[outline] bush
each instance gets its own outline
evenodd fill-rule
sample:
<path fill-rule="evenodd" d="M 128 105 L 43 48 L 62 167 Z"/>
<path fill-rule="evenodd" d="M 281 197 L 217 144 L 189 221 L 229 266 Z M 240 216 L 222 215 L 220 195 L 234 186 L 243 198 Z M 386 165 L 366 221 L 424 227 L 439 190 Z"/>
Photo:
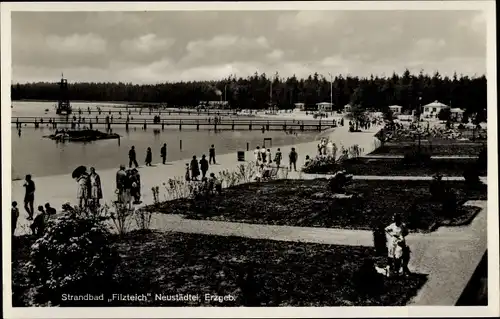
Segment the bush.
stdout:
<path fill-rule="evenodd" d="M 476 185 L 480 184 L 479 173 L 479 171 L 477 165 L 471 164 L 464 170 L 464 174 L 463 174 L 466 184 L 470 187 L 476 186 Z"/>
<path fill-rule="evenodd" d="M 340 171 L 336 173 L 335 174 L 335 175 L 329 179 L 328 184 L 329 192 L 330 190 L 333 194 L 334 193 L 340 194 L 345 192 L 345 187 L 347 187 L 352 181 L 352 175 L 348 175 L 345 171 Z"/>
<path fill-rule="evenodd" d="M 440 178 L 434 178 L 434 179 L 431 183 L 429 189 L 429 191 L 433 200 L 441 200 L 446 192 L 446 189 L 444 184 Z"/>
<path fill-rule="evenodd" d="M 487 168 L 487 156 L 488 158 L 487 152 L 487 148 L 482 148 L 478 155 L 477 165 L 478 169 L 482 170 L 486 170 Z"/>
<path fill-rule="evenodd" d="M 302 170 L 305 173 L 326 173 L 334 171 L 338 168 L 338 163 L 336 162 L 336 158 L 332 156 L 323 156 L 319 157 L 316 157 L 311 159 L 308 164 L 303 167 Z"/>
<path fill-rule="evenodd" d="M 431 161 L 431 155 L 429 152 L 421 150 L 412 150 L 410 151 L 405 153 L 404 156 L 403 160 L 403 164 L 408 165 L 428 165 Z"/>
<path fill-rule="evenodd" d="M 442 216 L 448 218 L 455 216 L 455 214 L 457 210 L 457 196 L 454 190 L 450 189 L 450 190 L 446 191 L 443 197 L 442 198 Z"/>
<path fill-rule="evenodd" d="M 62 295 L 67 294 L 77 295 L 94 294 L 101 294 L 107 288 L 111 286 L 113 273 L 119 260 L 117 252 L 112 248 L 109 238 L 110 234 L 104 224 L 95 219 L 82 218 L 74 214 L 66 214 L 54 220 L 49 221 L 47 229 L 43 237 L 39 238 L 31 247 L 29 261 L 26 265 L 30 284 L 33 290 L 31 304 L 36 305 L 51 305 L 55 306 L 63 304 Z"/>
<path fill-rule="evenodd" d="M 375 269 L 375 265 L 374 261 L 370 259 L 366 259 L 362 265 L 353 273 L 352 280 L 354 289 L 359 295 L 364 297 L 368 296 L 373 297 L 377 297 L 383 294 L 384 290 L 384 278 L 381 274 L 377 273 Z"/>

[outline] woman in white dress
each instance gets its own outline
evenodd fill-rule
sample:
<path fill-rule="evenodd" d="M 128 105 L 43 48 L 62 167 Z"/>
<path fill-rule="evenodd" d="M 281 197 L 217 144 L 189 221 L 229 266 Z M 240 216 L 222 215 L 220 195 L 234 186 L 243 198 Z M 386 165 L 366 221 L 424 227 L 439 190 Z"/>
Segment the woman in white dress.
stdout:
<path fill-rule="evenodd" d="M 408 232 L 405 224 L 401 221 L 401 217 L 398 215 L 394 215 L 394 222 L 385 228 L 385 231 L 387 235 L 388 259 L 388 263 L 390 267 L 391 271 L 397 274 L 399 271 L 399 265 L 401 265 L 402 251 L 403 253 L 402 247 L 405 242 L 405 237 L 407 236 Z"/>
<path fill-rule="evenodd" d="M 334 150 L 333 142 L 330 140 L 329 140 L 326 145 L 326 151 L 327 155 L 332 156 L 333 154 L 333 148 Z"/>

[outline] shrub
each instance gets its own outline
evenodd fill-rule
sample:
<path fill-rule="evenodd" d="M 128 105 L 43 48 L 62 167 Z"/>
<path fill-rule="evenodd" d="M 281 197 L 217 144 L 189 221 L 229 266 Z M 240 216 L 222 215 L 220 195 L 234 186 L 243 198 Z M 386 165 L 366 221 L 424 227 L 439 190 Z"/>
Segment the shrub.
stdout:
<path fill-rule="evenodd" d="M 477 165 L 471 164 L 464 171 L 463 175 L 466 183 L 469 187 L 473 187 L 479 184 L 480 184 L 479 173 Z"/>
<path fill-rule="evenodd" d="M 364 297 L 368 296 L 373 297 L 377 297 L 381 295 L 384 291 L 384 277 L 376 272 L 375 267 L 374 261 L 370 259 L 366 259 L 362 265 L 358 269 L 353 272 L 352 279 L 354 289 L 359 295 Z"/>
<path fill-rule="evenodd" d="M 486 170 L 487 168 L 487 158 L 488 156 L 486 147 L 485 147 L 483 148 L 482 148 L 478 155 L 477 165 L 478 169 L 482 170 Z"/>
<path fill-rule="evenodd" d="M 117 232 L 121 235 L 125 234 L 129 229 L 131 225 L 131 219 L 135 214 L 135 209 L 127 207 L 127 205 L 120 204 L 114 203 L 114 212 L 109 213 L 109 216 L 115 226 Z"/>
<path fill-rule="evenodd" d="M 446 191 L 445 186 L 440 177 L 435 177 L 431 183 L 429 189 L 429 191 L 433 200 L 440 200 L 444 195 Z"/>
<path fill-rule="evenodd" d="M 60 305 L 65 302 L 61 298 L 63 294 L 81 295 L 102 293 L 103 289 L 111 285 L 114 270 L 119 260 L 118 253 L 111 247 L 108 229 L 96 219 L 83 218 L 75 214 L 65 214 L 62 216 L 48 222 L 48 227 L 43 237 L 39 238 L 31 247 L 29 261 L 26 265 L 30 284 L 33 288 L 32 305 Z"/>
<path fill-rule="evenodd" d="M 403 164 L 408 165 L 428 165 L 431 161 L 431 153 L 424 150 L 413 149 L 409 151 L 408 151 L 404 154 L 403 163 Z"/>
<path fill-rule="evenodd" d="M 457 196 L 454 190 L 450 189 L 450 190 L 446 191 L 443 196 L 442 199 L 442 216 L 447 218 L 452 217 L 454 216 L 457 210 Z"/>
<path fill-rule="evenodd" d="M 326 156 L 316 157 L 311 159 L 308 164 L 303 167 L 302 170 L 305 173 L 326 173 L 334 171 L 338 168 L 338 165 L 335 157 L 326 155 L 328 156 Z"/>
<path fill-rule="evenodd" d="M 340 194 L 345 192 L 345 187 L 346 187 L 351 183 L 352 179 L 352 175 L 348 175 L 345 171 L 340 171 L 336 173 L 335 174 L 335 175 L 329 179 L 328 183 L 328 187 L 331 192 Z"/>
<path fill-rule="evenodd" d="M 256 167 L 254 163 L 250 162 L 245 165 L 243 164 L 238 165 L 238 167 L 236 173 L 236 177 L 239 183 L 248 183 L 252 181 L 256 173 Z"/>

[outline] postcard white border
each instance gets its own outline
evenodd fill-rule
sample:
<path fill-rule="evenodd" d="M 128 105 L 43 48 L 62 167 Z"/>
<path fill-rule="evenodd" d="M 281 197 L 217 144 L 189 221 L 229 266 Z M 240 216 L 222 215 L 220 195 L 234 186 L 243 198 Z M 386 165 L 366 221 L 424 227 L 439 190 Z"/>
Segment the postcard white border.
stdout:
<path fill-rule="evenodd" d="M 210 10 L 218 11 L 229 10 L 421 10 L 483 10 L 487 19 L 487 70 L 488 92 L 488 196 L 488 285 L 489 307 L 459 307 L 449 306 L 367 307 L 279 308 L 189 308 L 156 308 L 152 307 L 142 308 L 135 307 L 111 308 L 12 308 L 10 258 L 10 234 L 3 228 L 3 310 L 6 318 L 149 318 L 222 317 L 365 317 L 438 317 L 449 316 L 462 317 L 499 316 L 499 269 L 498 188 L 497 127 L 496 64 L 496 32 L 495 1 L 387 1 L 305 2 L 237 2 L 224 3 L 192 2 L 188 3 L 120 2 L 84 3 L 80 2 L 42 3 L 1 3 L 1 90 L 2 146 L 2 171 L 3 225 L 7 224 L 6 212 L 10 210 L 11 186 L 11 132 L 10 116 L 11 54 L 11 11 L 123 11 Z"/>

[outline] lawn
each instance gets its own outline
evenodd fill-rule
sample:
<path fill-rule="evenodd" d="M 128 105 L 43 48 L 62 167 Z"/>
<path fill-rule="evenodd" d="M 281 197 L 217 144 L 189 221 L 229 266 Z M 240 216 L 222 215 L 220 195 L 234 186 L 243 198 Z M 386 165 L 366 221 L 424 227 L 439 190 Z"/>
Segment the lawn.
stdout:
<path fill-rule="evenodd" d="M 464 182 L 450 181 L 445 184 L 456 191 L 459 206 L 456 213 L 450 217 L 443 217 L 441 203 L 431 201 L 429 189 L 430 181 L 355 180 L 347 190 L 347 194 L 353 194 L 353 198 L 335 198 L 327 191 L 327 179 L 316 179 L 314 180 L 278 180 L 265 183 L 249 183 L 225 189 L 223 194 L 206 200 L 178 199 L 160 204 L 154 209 L 161 213 L 184 215 L 186 218 L 241 222 L 259 224 L 357 229 L 370 229 L 391 223 L 394 213 L 400 213 L 411 231 L 430 231 L 442 223 L 449 225 L 460 225 L 471 221 L 479 209 L 471 207 L 460 206 L 468 199 L 486 199 L 487 194 L 485 184 L 475 190 L 468 191 Z"/>
<path fill-rule="evenodd" d="M 465 170 L 476 163 L 476 159 L 432 159 L 429 164 L 415 165 L 408 165 L 403 163 L 403 159 L 376 159 L 360 158 L 353 160 L 348 160 L 343 162 L 342 166 L 349 174 L 358 175 L 400 176 L 431 176 L 437 173 L 447 176 L 463 176 Z M 487 176 L 487 170 L 478 171 L 480 176 Z M 332 166 L 331 172 L 321 172 L 324 173 L 333 173 L 337 170 Z"/>
<path fill-rule="evenodd" d="M 408 277 L 386 278 L 376 274 L 359 277 L 359 269 L 369 261 L 380 262 L 379 257 L 375 257 L 373 248 L 299 243 L 178 233 L 131 233 L 122 238 L 115 238 L 114 243 L 122 258 L 116 272 L 116 287 L 102 287 L 109 292 L 117 292 L 123 294 L 151 294 L 151 298 L 140 302 L 118 302 L 102 304 L 88 301 L 80 304 L 73 302 L 61 306 L 269 306 L 405 306 L 426 281 L 426 276 L 417 274 Z M 13 294 L 14 306 L 24 306 L 23 297 L 27 292 L 25 278 L 21 264 L 28 259 L 30 240 L 20 238 L 13 250 Z M 155 300 L 155 294 L 169 295 L 182 294 L 198 295 L 201 301 L 179 302 Z M 222 303 L 214 301 L 205 302 L 205 294 L 235 297 Z M 368 287 L 373 291 L 362 291 Z"/>
<path fill-rule="evenodd" d="M 475 143 L 471 142 L 453 141 L 440 140 L 442 141 L 430 143 L 422 142 L 421 146 L 423 150 L 434 156 L 477 156 L 482 149 L 486 147 L 486 143 L 477 142 Z M 371 152 L 369 155 L 403 155 L 417 148 L 417 142 L 403 142 L 395 143 L 391 142 L 384 145 Z"/>

